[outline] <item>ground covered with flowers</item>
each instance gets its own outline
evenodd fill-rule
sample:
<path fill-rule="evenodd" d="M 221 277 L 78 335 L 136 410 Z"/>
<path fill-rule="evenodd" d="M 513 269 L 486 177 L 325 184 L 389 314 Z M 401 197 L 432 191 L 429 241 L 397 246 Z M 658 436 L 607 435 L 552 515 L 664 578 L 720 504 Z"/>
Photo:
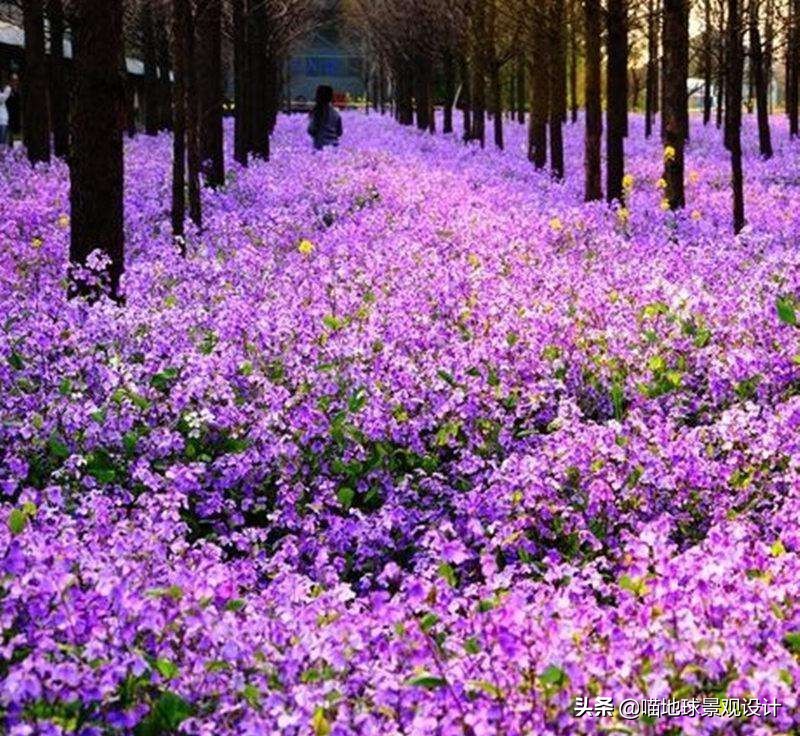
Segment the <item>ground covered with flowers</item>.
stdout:
<path fill-rule="evenodd" d="M 395 735 L 582 734 L 796 734 L 800 668 L 800 315 L 800 147 L 775 120 L 779 151 L 770 163 L 758 161 L 753 131 L 746 132 L 748 229 L 731 237 L 728 161 L 716 130 L 695 127 L 688 153 L 687 210 L 677 215 L 661 209 L 662 148 L 631 121 L 627 208 L 582 204 L 581 127 L 567 129 L 569 180 L 560 185 L 533 171 L 522 150 L 525 130 L 514 124 L 509 151 L 500 153 L 398 127 L 387 119 L 350 114 L 342 149 L 312 154 L 301 117 L 279 121 L 272 162 L 232 171 L 224 191 L 203 193 L 207 228 L 188 237 L 188 258 L 181 258 L 169 235 L 170 139 L 133 140 L 127 152 L 127 304 L 68 302 L 64 296 L 69 223 L 67 171 L 60 163 L 34 172 L 12 155 L 0 162 L 0 729 L 9 734 Z M 721 703 L 720 715 L 577 717 L 576 699 L 600 697 Z M 782 704 L 767 716 L 746 710 L 756 701 Z"/>

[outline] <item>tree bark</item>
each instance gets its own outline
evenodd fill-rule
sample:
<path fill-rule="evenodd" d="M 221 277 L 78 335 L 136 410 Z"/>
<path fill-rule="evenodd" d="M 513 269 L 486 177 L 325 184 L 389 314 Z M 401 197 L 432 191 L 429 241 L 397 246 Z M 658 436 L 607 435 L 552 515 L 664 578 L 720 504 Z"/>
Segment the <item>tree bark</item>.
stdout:
<path fill-rule="evenodd" d="M 578 37 L 580 25 L 578 18 L 579 12 L 576 6 L 576 0 L 570 0 L 570 14 L 569 43 L 570 52 L 569 79 L 571 110 L 571 123 L 577 123 L 578 119 L 579 104 L 578 97 Z"/>
<path fill-rule="evenodd" d="M 733 225 L 734 233 L 738 234 L 745 225 L 741 139 L 742 95 L 742 76 L 743 58 L 739 0 L 728 0 L 728 26 L 727 39 L 728 53 L 727 57 L 728 79 L 727 97 L 729 110 L 726 119 L 726 134 L 727 144 L 731 154 L 733 203 Z"/>
<path fill-rule="evenodd" d="M 752 71 L 755 87 L 760 154 L 766 159 L 772 158 L 773 153 L 769 120 L 768 97 L 768 82 L 764 65 L 764 57 L 759 27 L 759 0 L 750 0 L 749 15 L 749 35 Z"/>
<path fill-rule="evenodd" d="M 445 51 L 444 60 L 444 96 L 445 94 L 444 109 L 443 133 L 450 134 L 453 132 L 453 104 L 455 93 L 455 71 L 452 53 L 449 49 Z"/>
<path fill-rule="evenodd" d="M 710 122 L 713 105 L 712 90 L 712 51 L 711 0 L 704 0 L 704 21 L 703 48 L 702 52 L 703 58 L 704 91 L 703 100 L 703 123 L 705 127 Z"/>
<path fill-rule="evenodd" d="M 159 98 L 159 85 L 157 75 L 158 62 L 152 4 L 152 0 L 144 0 L 141 12 L 143 64 L 144 68 L 143 91 L 144 129 L 146 134 L 152 136 L 157 135 L 161 126 L 161 102 Z"/>
<path fill-rule="evenodd" d="M 249 132 L 249 150 L 256 157 L 268 161 L 270 156 L 269 114 L 270 106 L 270 83 L 267 59 L 268 35 L 268 18 L 265 4 L 259 0 L 249 0 L 247 17 L 248 71 L 247 87 L 249 96 L 248 108 L 250 113 Z"/>
<path fill-rule="evenodd" d="M 645 138 L 651 138 L 657 98 L 658 97 L 657 82 L 658 54 L 658 38 L 656 10 L 654 0 L 648 0 L 647 19 L 647 34 L 648 56 L 646 68 L 645 115 Z"/>
<path fill-rule="evenodd" d="M 585 142 L 585 201 L 602 200 L 601 146 L 602 130 L 601 83 L 601 52 L 600 48 L 601 30 L 601 9 L 599 0 L 585 0 L 584 10 L 585 14 L 586 63 L 585 76 L 586 123 Z"/>
<path fill-rule="evenodd" d="M 181 250 L 185 255 L 185 244 L 183 238 L 185 230 L 186 202 L 186 68 L 188 56 L 186 29 L 190 24 L 190 13 L 189 0 L 173 0 L 173 29 L 172 33 L 174 68 L 173 111 L 173 154 L 172 177 L 172 199 L 171 216 L 173 235 L 180 244 Z"/>
<path fill-rule="evenodd" d="M 160 127 L 163 130 L 170 130 L 172 126 L 172 92 L 170 54 L 170 41 L 169 34 L 166 28 L 160 28 L 157 32 L 159 79 L 158 87 Z"/>
<path fill-rule="evenodd" d="M 686 137 L 686 129 L 688 48 L 684 40 L 688 35 L 688 27 L 687 0 L 664 0 L 663 25 L 664 52 L 663 107 L 663 128 L 665 148 L 664 157 L 665 163 L 664 178 L 667 184 L 666 197 L 670 208 L 674 210 L 685 206 L 684 174 L 684 148 Z"/>
<path fill-rule="evenodd" d="M 50 127 L 49 123 L 47 66 L 45 52 L 45 37 L 43 0 L 23 0 L 23 22 L 25 37 L 25 70 L 23 80 L 23 137 L 29 161 L 33 164 L 50 161 Z"/>
<path fill-rule="evenodd" d="M 485 78 L 487 59 L 485 9 L 485 0 L 476 0 L 474 8 L 473 25 L 474 58 L 472 84 L 472 129 L 470 138 L 479 141 L 482 148 L 485 147 L 485 123 L 486 101 Z"/>
<path fill-rule="evenodd" d="M 71 229 L 70 262 L 78 266 L 85 265 L 91 252 L 100 249 L 108 258 L 107 274 L 112 298 L 121 299 L 120 281 L 124 268 L 124 180 L 123 133 L 125 114 L 125 81 L 120 69 L 120 58 L 124 53 L 122 0 L 81 0 L 75 4 L 73 19 L 74 87 L 75 101 L 72 122 L 72 150 L 70 158 L 71 204 Z M 71 295 L 99 296 L 97 290 L 79 275 L 74 275 L 70 287 Z"/>
<path fill-rule="evenodd" d="M 247 125 L 248 117 L 246 107 L 247 53 L 245 11 L 244 0 L 232 0 L 233 24 L 234 82 L 234 158 L 241 166 L 247 166 L 248 162 Z"/>
<path fill-rule="evenodd" d="M 628 55 L 627 0 L 608 0 L 606 17 L 607 21 L 607 95 L 607 198 L 609 202 L 618 201 L 622 202 L 624 198 L 623 182 L 624 172 L 624 142 L 627 126 L 627 75 Z"/>
<path fill-rule="evenodd" d="M 199 107 L 197 78 L 196 37 L 196 20 L 190 5 L 185 14 L 187 21 L 184 29 L 186 57 L 185 75 L 186 123 L 187 184 L 189 216 L 198 229 L 202 229 L 202 213 L 200 187 L 200 171 L 201 167 L 199 129 Z"/>
<path fill-rule="evenodd" d="M 566 116 L 566 73 L 565 34 L 566 24 L 564 0 L 551 0 L 549 20 L 550 53 L 549 57 L 549 83 L 550 93 L 549 116 L 550 151 L 551 172 L 558 181 L 564 178 L 564 161 L 563 126 Z"/>
<path fill-rule="evenodd" d="M 547 30 L 544 17 L 539 17 L 531 32 L 531 56 L 529 60 L 529 74 L 531 81 L 530 105 L 531 109 L 528 137 L 529 158 L 537 169 L 543 169 L 547 163 L 547 127 L 549 118 L 550 98 L 550 81 L 548 67 L 544 60 L 548 58 L 548 43 Z"/>
<path fill-rule="evenodd" d="M 787 29 L 787 43 L 786 104 L 791 139 L 797 137 L 800 133 L 799 121 L 800 95 L 798 89 L 798 84 L 800 76 L 800 0 L 790 0 L 790 18 Z"/>
<path fill-rule="evenodd" d="M 62 0 L 48 0 L 48 15 L 50 31 L 50 96 L 52 119 L 54 152 L 57 157 L 65 159 L 69 156 L 69 90 L 67 84 L 66 71 L 64 55 L 64 13 Z"/>
<path fill-rule="evenodd" d="M 197 29 L 198 90 L 199 120 L 199 139 L 200 153 L 206 185 L 212 188 L 222 187 L 225 183 L 223 117 L 222 39 L 222 0 L 204 0 L 203 4 L 198 4 Z"/>

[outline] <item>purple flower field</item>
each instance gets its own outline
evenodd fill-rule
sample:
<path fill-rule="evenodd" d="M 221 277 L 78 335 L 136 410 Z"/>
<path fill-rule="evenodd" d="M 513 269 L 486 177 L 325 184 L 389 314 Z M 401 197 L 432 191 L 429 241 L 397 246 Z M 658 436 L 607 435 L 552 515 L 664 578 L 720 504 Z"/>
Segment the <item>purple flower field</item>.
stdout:
<path fill-rule="evenodd" d="M 503 154 L 393 125 L 387 118 L 350 113 L 342 148 L 312 153 L 302 117 L 280 119 L 270 161 L 233 171 L 224 190 L 203 192 L 206 229 L 188 236 L 186 260 L 172 243 L 169 215 L 171 138 L 138 138 L 127 149 L 127 305 L 66 299 L 70 183 L 64 163 L 31 171 L 23 156 L 9 155 L 0 167 L 0 734 L 138 734 L 373 736 L 564 734 L 791 734 L 800 727 L 800 313 L 800 142 L 790 143 L 783 118 L 773 120 L 776 157 L 762 163 L 750 119 L 744 132 L 748 226 L 736 240 L 730 234 L 730 167 L 717 130 L 694 121 L 687 157 L 687 208 L 678 214 L 663 209 L 661 141 L 644 141 L 642 119 L 631 119 L 627 209 L 583 204 L 583 172 L 574 166 L 559 185 L 526 161 L 524 126 L 508 123 L 509 150 Z M 580 718 L 575 700 L 600 697 L 741 703 L 716 716 Z M 582 161 L 583 128 L 566 126 L 567 162 Z M 747 714 L 755 702 L 781 704 L 768 715 Z"/>

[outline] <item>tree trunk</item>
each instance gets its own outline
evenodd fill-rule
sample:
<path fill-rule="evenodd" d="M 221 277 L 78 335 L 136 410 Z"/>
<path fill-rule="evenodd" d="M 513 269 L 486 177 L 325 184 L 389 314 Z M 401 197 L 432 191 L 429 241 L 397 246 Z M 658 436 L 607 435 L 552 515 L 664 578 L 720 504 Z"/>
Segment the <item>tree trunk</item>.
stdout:
<path fill-rule="evenodd" d="M 198 6 L 197 27 L 197 39 L 199 127 L 199 139 L 200 153 L 206 185 L 212 188 L 222 187 L 225 183 L 223 117 L 222 39 L 222 0 L 205 0 Z"/>
<path fill-rule="evenodd" d="M 249 0 L 247 36 L 248 48 L 248 80 L 247 87 L 250 98 L 248 107 L 250 112 L 249 133 L 249 150 L 255 156 L 267 161 L 270 155 L 269 118 L 270 96 L 270 84 L 266 52 L 268 45 L 268 18 L 265 4 L 259 0 Z"/>
<path fill-rule="evenodd" d="M 430 124 L 429 113 L 430 115 L 430 106 L 428 96 L 429 90 L 428 77 L 430 65 L 430 61 L 424 58 L 417 58 L 415 66 L 414 75 L 416 118 L 416 125 L 419 130 L 427 130 Z"/>
<path fill-rule="evenodd" d="M 656 9 L 653 0 L 648 0 L 647 19 L 647 33 L 648 55 L 646 70 L 645 113 L 645 138 L 651 138 L 655 112 L 655 105 L 658 95 L 656 80 L 658 64 L 658 42 Z"/>
<path fill-rule="evenodd" d="M 518 53 L 516 57 L 516 66 L 514 82 L 516 89 L 516 99 L 517 121 L 520 124 L 524 124 L 526 119 L 526 109 L 527 105 L 526 94 L 526 90 L 525 61 L 524 54 Z"/>
<path fill-rule="evenodd" d="M 601 163 L 602 116 L 601 97 L 601 9 L 599 0 L 585 0 L 585 27 L 586 59 L 585 82 L 586 118 L 585 147 L 585 201 L 602 200 Z"/>
<path fill-rule="evenodd" d="M 202 228 L 202 213 L 200 187 L 200 170 L 201 166 L 199 132 L 199 111 L 198 88 L 196 72 L 197 67 L 196 46 L 196 20 L 190 5 L 185 14 L 187 21 L 184 29 L 186 58 L 185 73 L 186 137 L 187 170 L 188 178 L 187 185 L 189 209 L 189 216 L 198 229 Z"/>
<path fill-rule="evenodd" d="M 623 186 L 624 168 L 624 141 L 627 125 L 627 76 L 628 54 L 627 0 L 608 0 L 606 19 L 607 23 L 607 187 L 607 198 L 609 202 L 618 201 L 622 202 L 624 198 Z"/>
<path fill-rule="evenodd" d="M 798 86 L 800 74 L 800 0 L 790 0 L 790 18 L 787 29 L 787 45 L 786 104 L 791 138 L 795 138 L 800 134 L 799 119 L 800 96 Z"/>
<path fill-rule="evenodd" d="M 550 34 L 549 75 L 550 98 L 549 111 L 550 153 L 551 169 L 555 178 L 560 181 L 564 176 L 564 151 L 562 126 L 565 121 L 566 113 L 566 70 L 565 37 L 566 24 L 564 0 L 552 0 L 550 8 L 549 27 Z"/>
<path fill-rule="evenodd" d="M 705 127 L 710 121 L 713 104 L 712 93 L 712 76 L 713 72 L 712 65 L 712 37 L 711 14 L 711 0 L 704 0 L 704 15 L 705 21 L 703 39 L 703 50 L 702 52 L 703 58 L 704 92 L 703 101 L 703 123 Z"/>
<path fill-rule="evenodd" d="M 570 51 L 569 78 L 571 109 L 571 123 L 577 123 L 579 107 L 578 94 L 578 37 L 580 25 L 579 20 L 579 12 L 576 6 L 576 0 L 571 0 L 569 37 Z"/>
<path fill-rule="evenodd" d="M 247 58 L 246 32 L 244 0 L 233 0 L 233 42 L 234 64 L 234 159 L 243 166 L 248 165 L 247 125 L 248 117 L 246 107 L 246 86 L 247 72 L 246 68 Z"/>
<path fill-rule="evenodd" d="M 48 0 L 48 15 L 50 30 L 50 96 L 53 130 L 54 152 L 57 157 L 64 159 L 69 156 L 69 91 L 67 83 L 64 53 L 64 13 L 62 0 Z"/>
<path fill-rule="evenodd" d="M 547 163 L 547 128 L 549 117 L 550 102 L 549 77 L 548 65 L 543 61 L 548 58 L 548 43 L 547 30 L 541 18 L 531 32 L 531 47 L 532 53 L 529 62 L 529 73 L 531 81 L 531 91 L 530 102 L 531 110 L 528 137 L 529 158 L 537 169 L 543 169 Z"/>
<path fill-rule="evenodd" d="M 463 117 L 463 140 L 466 141 L 470 140 L 472 131 L 471 100 L 471 76 L 469 67 L 465 56 L 463 54 L 459 60 L 459 69 L 461 84 L 461 101 Z"/>
<path fill-rule="evenodd" d="M 158 95 L 159 99 L 160 119 L 159 127 L 163 130 L 170 130 L 172 125 L 172 87 L 170 71 L 170 41 L 169 34 L 166 28 L 160 28 L 157 33 L 159 80 L 158 87 L 159 91 Z"/>
<path fill-rule="evenodd" d="M 758 0 L 750 0 L 749 15 L 749 38 L 750 42 L 752 71 L 755 85 L 760 154 L 766 159 L 772 158 L 773 153 L 769 120 L 768 97 L 768 82 L 764 66 L 764 58 L 759 27 L 759 5 Z"/>
<path fill-rule="evenodd" d="M 726 77 L 725 65 L 726 59 L 725 36 L 724 32 L 718 32 L 717 53 L 717 91 L 716 114 L 716 125 L 717 129 L 721 129 L 723 121 L 725 104 L 724 95 L 725 97 Z M 719 0 L 720 26 L 724 27 L 725 5 L 725 0 Z"/>
<path fill-rule="evenodd" d="M 159 132 L 161 120 L 161 102 L 159 98 L 159 88 L 157 74 L 157 53 L 153 15 L 152 0 L 144 0 L 141 12 L 143 64 L 144 69 L 143 88 L 144 127 L 146 135 L 155 136 Z"/>
<path fill-rule="evenodd" d="M 45 40 L 43 0 L 23 0 L 23 21 L 25 37 L 25 70 L 23 80 L 23 137 L 29 161 L 33 164 L 50 161 L 50 128 L 49 124 L 47 66 L 45 52 Z"/>
<path fill-rule="evenodd" d="M 727 95 L 729 111 L 726 117 L 726 136 L 728 147 L 731 153 L 733 204 L 733 223 L 734 233 L 738 234 L 744 226 L 745 222 L 743 190 L 743 180 L 741 138 L 742 76 L 743 58 L 739 0 L 728 0 L 728 29 L 727 38 L 728 54 L 727 58 L 728 78 L 728 91 Z"/>
<path fill-rule="evenodd" d="M 453 131 L 453 104 L 455 93 L 455 73 L 452 53 L 449 49 L 445 51 L 444 60 L 444 93 L 445 97 L 444 106 L 444 111 L 443 132 L 450 135 Z"/>
<path fill-rule="evenodd" d="M 85 266 L 91 252 L 101 250 L 109 260 L 106 271 L 112 298 L 121 299 L 120 281 L 124 268 L 124 180 L 123 133 L 125 110 L 125 81 L 120 69 L 120 58 L 124 54 L 123 35 L 123 0 L 82 0 L 74 7 L 73 20 L 74 85 L 75 102 L 72 120 L 72 150 L 70 158 L 71 204 L 71 229 L 70 262 L 77 266 Z M 73 276 L 69 294 L 96 298 L 100 295 L 94 286 L 78 273 Z"/>
<path fill-rule="evenodd" d="M 171 215 L 173 235 L 180 244 L 181 250 L 185 255 L 185 245 L 183 238 L 185 227 L 186 201 L 186 68 L 188 56 L 186 29 L 190 24 L 190 0 L 173 0 L 173 54 L 174 64 L 173 117 L 173 156 L 172 179 L 172 202 Z"/>
<path fill-rule="evenodd" d="M 474 56 L 472 87 L 472 129 L 470 138 L 479 141 L 482 148 L 485 147 L 485 120 L 486 104 L 485 77 L 487 61 L 485 10 L 484 4 L 486 0 L 476 0 L 474 8 L 473 26 Z"/>
<path fill-rule="evenodd" d="M 688 35 L 688 17 L 686 4 L 687 0 L 664 0 L 663 25 L 664 52 L 663 107 L 662 115 L 665 148 L 664 155 L 665 166 L 664 177 L 667 184 L 666 191 L 666 198 L 670 208 L 674 210 L 685 206 L 684 175 L 684 147 L 686 139 L 686 125 L 688 49 L 684 40 Z"/>

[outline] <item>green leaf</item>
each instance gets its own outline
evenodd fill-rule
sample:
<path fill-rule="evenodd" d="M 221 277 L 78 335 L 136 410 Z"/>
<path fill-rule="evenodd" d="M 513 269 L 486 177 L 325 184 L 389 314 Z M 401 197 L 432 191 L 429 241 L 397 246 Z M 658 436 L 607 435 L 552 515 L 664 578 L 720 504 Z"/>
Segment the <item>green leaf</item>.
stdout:
<path fill-rule="evenodd" d="M 168 680 L 174 679 L 179 673 L 179 667 L 169 660 L 162 658 L 160 658 L 155 661 L 154 666 L 161 676 Z"/>
<path fill-rule="evenodd" d="M 246 601 L 242 599 L 232 599 L 225 605 L 225 610 L 235 612 L 242 610 L 246 605 Z"/>
<path fill-rule="evenodd" d="M 440 677 L 425 674 L 415 677 L 408 680 L 408 685 L 416 687 L 420 687 L 426 689 L 436 689 L 447 684 L 446 680 Z"/>
<path fill-rule="evenodd" d="M 85 468 L 87 473 L 101 484 L 108 484 L 113 483 L 116 479 L 116 468 L 111 457 L 107 451 L 103 448 L 99 448 L 86 457 L 86 464 Z"/>
<path fill-rule="evenodd" d="M 152 376 L 150 383 L 152 387 L 160 391 L 165 392 L 169 390 L 178 377 L 180 372 L 177 368 L 172 367 L 166 369 L 163 371 Z"/>
<path fill-rule="evenodd" d="M 251 707 L 255 708 L 259 706 L 261 697 L 260 689 L 254 685 L 250 684 L 246 684 L 242 691 L 242 695 Z"/>
<path fill-rule="evenodd" d="M 314 736 L 328 736 L 331 732 L 331 726 L 325 714 L 324 708 L 317 707 L 311 719 L 311 724 Z"/>
<path fill-rule="evenodd" d="M 341 487 L 337 493 L 337 497 L 342 507 L 346 510 L 350 509 L 355 499 L 355 491 L 348 487 Z"/>
<path fill-rule="evenodd" d="M 72 383 L 67 377 L 61 380 L 59 387 L 59 393 L 64 396 L 66 396 L 70 394 L 72 390 Z"/>
<path fill-rule="evenodd" d="M 154 704 L 149 714 L 135 729 L 136 736 L 164 736 L 171 733 L 175 733 L 183 721 L 192 716 L 192 707 L 177 694 L 170 692 L 164 692 Z"/>
<path fill-rule="evenodd" d="M 440 575 L 451 587 L 455 588 L 457 585 L 457 576 L 452 566 L 446 562 L 442 562 L 438 567 L 438 571 Z"/>
<path fill-rule="evenodd" d="M 783 644 L 788 650 L 794 654 L 800 654 L 800 631 L 793 631 L 786 634 L 783 639 Z"/>
<path fill-rule="evenodd" d="M 435 613 L 429 612 L 423 616 L 420 620 L 420 625 L 423 631 L 427 632 L 435 626 L 438 622 L 439 618 Z"/>
<path fill-rule="evenodd" d="M 15 508 L 10 513 L 8 519 L 8 527 L 13 535 L 20 535 L 24 530 L 28 521 L 28 516 L 22 509 Z"/>
<path fill-rule="evenodd" d="M 566 673 L 555 665 L 549 665 L 539 677 L 541 684 L 550 689 L 559 690 L 563 689 L 568 684 L 569 679 Z"/>
<path fill-rule="evenodd" d="M 48 441 L 48 448 L 50 453 L 54 458 L 62 460 L 69 458 L 71 454 L 69 449 L 67 446 L 57 435 L 53 434 Z"/>
<path fill-rule="evenodd" d="M 24 361 L 21 355 L 17 352 L 13 351 L 7 359 L 10 366 L 16 370 L 22 370 L 24 366 Z"/>
<path fill-rule="evenodd" d="M 464 649 L 468 654 L 472 654 L 474 655 L 480 653 L 480 645 L 476 638 L 470 637 L 465 641 L 464 645 Z"/>
<path fill-rule="evenodd" d="M 797 319 L 795 303 L 793 298 L 789 296 L 782 297 L 778 297 L 776 301 L 776 305 L 778 316 L 781 322 L 794 326 L 797 326 Z"/>

